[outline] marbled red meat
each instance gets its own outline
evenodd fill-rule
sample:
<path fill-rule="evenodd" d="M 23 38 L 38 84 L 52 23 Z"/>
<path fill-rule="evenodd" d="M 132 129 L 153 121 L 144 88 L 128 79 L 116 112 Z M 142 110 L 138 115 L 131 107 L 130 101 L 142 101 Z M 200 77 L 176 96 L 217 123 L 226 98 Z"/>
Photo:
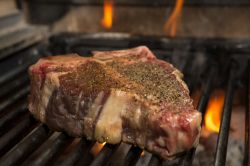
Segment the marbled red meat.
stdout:
<path fill-rule="evenodd" d="M 52 129 L 59 131 L 66 131 L 70 136 L 80 137 L 84 136 L 88 139 L 115 144 L 120 143 L 121 141 L 133 144 L 156 154 L 165 159 L 170 159 L 183 152 L 197 145 L 200 131 L 201 115 L 198 111 L 194 109 L 187 86 L 182 80 L 182 74 L 175 68 L 167 62 L 157 59 L 151 51 L 145 45 L 132 49 L 116 51 L 94 52 L 94 56 L 88 58 L 79 56 L 75 54 L 58 56 L 52 56 L 43 58 L 29 68 L 29 72 L 31 81 L 31 93 L 29 103 L 29 110 L 37 119 L 46 124 Z"/>

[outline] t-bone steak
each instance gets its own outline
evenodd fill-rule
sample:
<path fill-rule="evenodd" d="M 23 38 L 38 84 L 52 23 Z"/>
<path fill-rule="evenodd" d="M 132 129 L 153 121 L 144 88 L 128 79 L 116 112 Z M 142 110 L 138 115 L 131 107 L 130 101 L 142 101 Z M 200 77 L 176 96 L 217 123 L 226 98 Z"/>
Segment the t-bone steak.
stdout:
<path fill-rule="evenodd" d="M 171 159 L 183 152 L 197 146 L 201 127 L 201 114 L 194 107 L 187 86 L 182 80 L 182 74 L 168 62 L 157 59 L 153 53 L 146 46 L 140 46 L 132 49 L 113 51 L 93 52 L 93 57 L 82 57 L 74 54 L 59 56 L 51 56 L 42 58 L 28 69 L 31 81 L 31 93 L 29 99 L 29 110 L 37 119 L 46 124 L 52 129 L 58 131 L 64 131 L 70 135 L 76 137 L 80 137 L 84 136 L 88 139 L 113 144 L 117 144 L 122 141 L 128 143 L 133 144 L 158 155 L 164 159 Z"/>

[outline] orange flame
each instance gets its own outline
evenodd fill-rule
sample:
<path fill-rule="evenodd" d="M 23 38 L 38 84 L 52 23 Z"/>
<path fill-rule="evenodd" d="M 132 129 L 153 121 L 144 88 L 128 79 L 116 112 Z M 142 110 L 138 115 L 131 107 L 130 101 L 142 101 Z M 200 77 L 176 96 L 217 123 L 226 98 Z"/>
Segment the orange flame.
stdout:
<path fill-rule="evenodd" d="M 107 142 L 101 143 L 96 142 L 93 147 L 92 147 L 90 151 L 92 155 L 93 154 L 95 156 L 97 156 L 100 151 L 101 151 L 103 147 L 106 143 Z"/>
<path fill-rule="evenodd" d="M 140 155 L 141 157 L 145 155 L 145 151 L 143 150 Z"/>
<path fill-rule="evenodd" d="M 103 13 L 104 11 L 103 15 L 102 22 L 101 20 L 102 26 L 106 29 L 110 29 L 112 27 L 113 15 L 113 0 L 104 0 Z"/>
<path fill-rule="evenodd" d="M 214 132 L 219 133 L 221 117 L 224 101 L 225 96 L 224 91 L 220 90 L 216 90 L 212 95 L 209 101 L 207 109 L 205 116 L 205 126 L 209 131 L 213 131 Z"/>
<path fill-rule="evenodd" d="M 173 11 L 168 19 L 164 25 L 164 31 L 170 35 L 171 37 L 175 37 L 176 36 L 178 24 L 180 20 L 181 13 L 183 8 L 184 0 L 176 0 L 175 6 Z"/>

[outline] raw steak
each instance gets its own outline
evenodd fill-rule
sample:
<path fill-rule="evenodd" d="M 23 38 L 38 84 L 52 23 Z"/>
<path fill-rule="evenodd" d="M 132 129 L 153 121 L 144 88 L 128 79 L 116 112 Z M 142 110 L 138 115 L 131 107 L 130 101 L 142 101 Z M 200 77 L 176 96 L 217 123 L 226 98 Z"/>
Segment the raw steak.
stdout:
<path fill-rule="evenodd" d="M 196 146 L 199 138 L 201 119 L 201 114 L 193 107 L 186 84 L 181 80 L 182 74 L 170 64 L 164 61 L 157 59 L 149 49 L 144 46 L 131 49 L 116 51 L 94 52 L 94 56 L 89 58 L 81 57 L 75 54 L 60 56 L 53 56 L 42 58 L 35 64 L 30 67 L 29 71 L 31 82 L 31 94 L 29 100 L 29 110 L 34 116 L 54 130 L 67 132 L 70 136 L 80 137 L 84 136 L 88 139 L 95 140 L 112 144 L 117 144 L 122 141 L 136 145 L 153 153 L 157 154 L 164 159 L 169 159 L 173 158 L 178 154 Z"/>

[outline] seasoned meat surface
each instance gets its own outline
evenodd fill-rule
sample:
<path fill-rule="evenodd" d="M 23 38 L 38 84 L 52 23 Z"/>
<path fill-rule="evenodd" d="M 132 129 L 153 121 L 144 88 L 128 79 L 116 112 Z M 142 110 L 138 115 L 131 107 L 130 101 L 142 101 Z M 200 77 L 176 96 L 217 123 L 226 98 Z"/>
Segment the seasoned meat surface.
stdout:
<path fill-rule="evenodd" d="M 75 54 L 58 56 L 52 56 L 43 58 L 29 68 L 29 72 L 31 81 L 31 92 L 29 102 L 29 110 L 37 119 L 46 124 L 51 128 L 58 131 L 66 131 L 70 136 L 80 137 L 84 136 L 88 139 L 115 144 L 120 143 L 121 141 L 136 145 L 158 155 L 164 159 L 169 159 L 173 158 L 178 154 L 196 146 L 199 138 L 201 118 L 201 114 L 193 107 L 192 100 L 189 95 L 189 91 L 186 85 L 182 80 L 182 74 L 170 64 L 164 61 L 157 59 L 149 49 L 143 45 L 132 49 L 115 51 L 93 52 L 93 57 L 87 58 L 79 56 Z"/>

